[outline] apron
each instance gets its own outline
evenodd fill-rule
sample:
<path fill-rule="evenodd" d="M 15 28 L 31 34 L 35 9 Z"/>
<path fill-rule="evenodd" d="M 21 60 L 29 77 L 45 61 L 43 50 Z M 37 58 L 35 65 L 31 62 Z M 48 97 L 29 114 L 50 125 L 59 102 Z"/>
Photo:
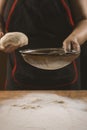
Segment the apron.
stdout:
<path fill-rule="evenodd" d="M 67 11 L 65 11 L 62 0 L 12 0 L 8 0 L 8 3 L 6 7 L 4 18 L 6 23 L 6 27 L 9 33 L 10 32 L 16 32 L 16 31 L 25 33 L 28 37 L 31 43 L 27 45 L 18 49 L 14 52 L 10 54 L 9 55 L 8 61 L 7 78 L 7 89 L 76 89 L 79 87 L 78 76 L 78 70 L 79 66 L 77 66 L 78 59 L 69 65 L 61 69 L 55 70 L 47 70 L 39 69 L 28 64 L 24 61 L 20 53 L 19 54 L 19 50 L 29 49 L 44 48 L 53 48 L 62 47 L 62 44 L 64 40 L 72 31 L 72 26 L 70 23 L 69 18 L 67 15 Z M 67 7 L 69 10 L 68 6 Z"/>

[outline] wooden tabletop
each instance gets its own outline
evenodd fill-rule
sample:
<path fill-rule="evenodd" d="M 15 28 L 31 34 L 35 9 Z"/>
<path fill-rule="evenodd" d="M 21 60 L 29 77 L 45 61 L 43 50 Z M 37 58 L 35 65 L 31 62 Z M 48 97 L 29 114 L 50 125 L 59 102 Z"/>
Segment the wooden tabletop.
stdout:
<path fill-rule="evenodd" d="M 1 100 L 12 99 L 24 96 L 25 95 L 32 93 L 47 93 L 51 94 L 49 93 L 53 94 L 51 93 L 55 94 L 67 97 L 73 98 L 86 100 L 87 102 L 87 91 L 86 90 L 84 91 L 77 91 L 79 90 L 75 91 L 61 91 L 55 90 L 57 91 L 53 90 L 55 91 L 49 91 L 45 90 L 47 91 L 0 91 L 0 102 Z"/>

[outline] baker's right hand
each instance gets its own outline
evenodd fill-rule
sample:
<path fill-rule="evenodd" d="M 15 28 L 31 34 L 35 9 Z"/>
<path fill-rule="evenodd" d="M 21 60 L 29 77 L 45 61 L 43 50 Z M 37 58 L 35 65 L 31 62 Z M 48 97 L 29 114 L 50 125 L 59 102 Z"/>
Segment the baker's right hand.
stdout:
<path fill-rule="evenodd" d="M 0 50 L 7 53 L 10 53 L 14 51 L 20 47 L 21 47 L 28 44 L 28 38 L 24 33 L 18 32 L 9 32 L 11 33 L 6 33 L 0 40 Z"/>
<path fill-rule="evenodd" d="M 3 32 L 0 32 L 0 38 L 5 35 L 4 34 Z"/>
<path fill-rule="evenodd" d="M 0 39 L 3 35 L 4 37 L 5 31 L 5 24 L 3 19 L 0 14 Z"/>
<path fill-rule="evenodd" d="M 3 38 L 4 34 L 4 31 L 2 27 L 1 28 L 1 23 L 0 26 L 0 40 L 2 36 Z"/>

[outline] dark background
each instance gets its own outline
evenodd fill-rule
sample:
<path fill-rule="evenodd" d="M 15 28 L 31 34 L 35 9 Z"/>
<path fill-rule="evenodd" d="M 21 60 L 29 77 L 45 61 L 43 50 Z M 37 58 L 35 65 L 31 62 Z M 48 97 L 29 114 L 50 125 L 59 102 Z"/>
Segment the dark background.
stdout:
<path fill-rule="evenodd" d="M 6 68 L 7 58 L 7 54 L 0 52 L 0 89 L 4 89 L 4 85 L 6 76 Z"/>

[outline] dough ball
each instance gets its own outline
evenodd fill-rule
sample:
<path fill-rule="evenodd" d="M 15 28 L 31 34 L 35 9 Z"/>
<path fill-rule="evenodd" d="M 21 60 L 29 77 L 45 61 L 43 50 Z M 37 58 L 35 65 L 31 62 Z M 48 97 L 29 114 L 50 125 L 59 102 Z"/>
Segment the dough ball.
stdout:
<path fill-rule="evenodd" d="M 28 38 L 24 33 L 18 32 L 9 32 L 11 33 L 6 33 L 0 40 L 0 48 L 4 49 L 5 47 L 10 45 L 13 44 L 13 46 L 17 46 L 21 47 L 28 44 Z"/>

